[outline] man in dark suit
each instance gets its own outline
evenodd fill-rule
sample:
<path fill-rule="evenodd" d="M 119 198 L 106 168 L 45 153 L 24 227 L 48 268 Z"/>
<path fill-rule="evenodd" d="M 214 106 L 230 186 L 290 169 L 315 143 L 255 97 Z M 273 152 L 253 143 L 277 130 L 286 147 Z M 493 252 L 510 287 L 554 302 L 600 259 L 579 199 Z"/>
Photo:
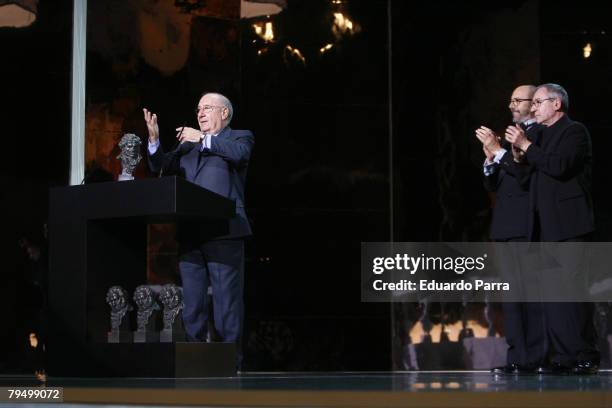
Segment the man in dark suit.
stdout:
<path fill-rule="evenodd" d="M 483 150 L 486 156 L 484 165 L 485 189 L 496 193 L 490 233 L 490 239 L 499 242 L 526 242 L 528 238 L 529 190 L 529 167 L 525 161 L 523 152 L 506 142 L 502 148 L 497 137 L 489 128 L 482 126 L 476 130 L 476 135 L 483 144 Z M 542 306 L 538 303 L 506 302 L 502 304 L 504 321 L 505 336 L 508 347 L 506 366 L 494 368 L 492 372 L 500 374 L 509 374 L 532 373 L 543 365 L 546 355 L 546 338 L 544 328 Z M 530 140 L 536 140 L 541 126 L 536 123 L 531 111 L 531 103 L 536 87 L 532 85 L 523 85 L 516 88 L 511 95 L 509 107 L 514 124 L 524 129 Z M 515 253 L 520 249 L 509 244 L 501 259 L 509 271 L 514 269 L 510 264 L 514 264 L 521 254 Z M 512 273 L 513 286 L 521 285 L 520 277 Z"/>
<path fill-rule="evenodd" d="M 159 129 L 156 115 L 144 108 L 144 115 L 149 135 L 149 158 L 152 171 L 158 172 L 173 161 L 187 180 L 236 201 L 236 214 L 222 232 L 203 229 L 196 225 L 179 225 L 178 237 L 179 245 L 179 267 L 182 281 L 184 301 L 183 318 L 188 341 L 205 341 L 207 336 L 208 310 L 208 285 L 212 286 L 214 319 L 215 327 L 222 341 L 237 343 L 239 366 L 241 361 L 240 345 L 243 321 L 244 239 L 252 234 L 244 206 L 244 195 L 247 169 L 254 140 L 253 134 L 247 130 L 233 130 L 229 126 L 233 113 L 232 103 L 224 96 L 216 93 L 206 93 L 200 99 L 196 110 L 199 129 L 184 127 L 176 129 L 180 145 L 177 151 L 164 154 L 159 142 Z"/>
<path fill-rule="evenodd" d="M 496 136 L 489 128 L 482 126 L 475 132 L 480 141 L 492 141 L 483 148 L 486 158 L 484 165 L 485 185 L 488 191 L 497 192 L 491 226 L 490 238 L 495 241 L 502 241 L 515 240 L 526 241 L 527 237 L 528 206 L 529 202 L 528 198 L 529 188 L 528 181 L 525 177 L 528 173 L 528 167 L 524 160 L 523 153 L 508 143 L 502 147 Z M 531 113 L 531 101 L 536 86 L 530 85 L 521 85 L 514 90 L 510 99 L 509 108 L 515 124 L 524 128 L 531 140 L 535 138 L 540 127 Z"/>
<path fill-rule="evenodd" d="M 588 131 L 583 124 L 571 120 L 568 116 L 569 98 L 564 88 L 556 84 L 545 84 L 538 87 L 533 97 L 532 110 L 537 122 L 545 126 L 538 141 L 530 141 L 521 128 L 509 127 L 505 135 L 506 140 L 525 153 L 525 157 L 532 168 L 530 187 L 532 197 L 530 207 L 531 219 L 529 233 L 532 241 L 558 242 L 585 242 L 594 230 L 594 218 L 590 191 L 591 183 L 592 156 L 591 139 Z M 591 303 L 562 302 L 564 303 L 543 303 L 552 364 L 555 371 L 588 374 L 597 372 L 600 357 L 597 350 L 593 320 L 593 308 Z"/>

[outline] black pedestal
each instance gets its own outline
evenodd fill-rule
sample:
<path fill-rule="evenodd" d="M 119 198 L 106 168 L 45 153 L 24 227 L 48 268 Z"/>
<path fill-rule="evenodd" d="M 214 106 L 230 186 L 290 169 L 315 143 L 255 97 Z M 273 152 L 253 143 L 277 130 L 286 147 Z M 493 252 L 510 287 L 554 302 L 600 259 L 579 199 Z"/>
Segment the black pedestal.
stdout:
<path fill-rule="evenodd" d="M 125 343 L 107 344 L 107 334 L 109 330 L 109 308 L 105 301 L 106 292 L 111 285 L 121 285 L 131 294 L 138 285 L 146 283 L 147 223 L 176 222 L 202 223 L 215 231 L 227 230 L 227 220 L 235 215 L 235 202 L 176 177 L 92 184 L 50 189 L 49 245 L 49 334 L 48 338 L 49 374 L 56 376 L 150 376 L 171 377 L 183 370 L 175 365 L 187 364 L 195 370 L 185 369 L 191 374 L 228 375 L 227 368 L 217 359 L 204 359 L 206 365 L 197 370 L 186 360 L 177 360 L 179 343 L 153 344 L 146 343 L 134 344 Z M 225 351 L 218 354 L 229 359 L 234 346 L 223 345 L 199 344 L 195 355 L 203 355 L 220 347 Z M 224 363 L 234 365 L 234 357 Z"/>

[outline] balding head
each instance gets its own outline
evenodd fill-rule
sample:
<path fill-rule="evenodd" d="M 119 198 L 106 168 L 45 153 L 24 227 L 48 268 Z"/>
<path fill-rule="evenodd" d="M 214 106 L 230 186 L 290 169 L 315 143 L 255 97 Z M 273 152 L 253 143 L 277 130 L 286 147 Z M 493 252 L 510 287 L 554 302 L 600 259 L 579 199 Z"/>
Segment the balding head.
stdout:
<path fill-rule="evenodd" d="M 535 92 L 536 88 L 536 86 L 532 85 L 520 85 L 512 92 L 515 93 L 519 93 L 522 95 L 529 96 L 527 97 L 531 98 Z"/>
<path fill-rule="evenodd" d="M 197 110 L 197 117 L 201 132 L 207 134 L 218 135 L 230 122 L 233 115 L 233 108 L 231 103 L 228 98 L 221 94 L 217 93 L 204 93 L 200 99 Z"/>
<path fill-rule="evenodd" d="M 536 89 L 535 85 L 522 85 L 515 88 L 510 99 L 509 108 L 511 112 L 513 122 L 517 124 L 522 123 L 533 117 L 531 113 L 531 102 Z"/>

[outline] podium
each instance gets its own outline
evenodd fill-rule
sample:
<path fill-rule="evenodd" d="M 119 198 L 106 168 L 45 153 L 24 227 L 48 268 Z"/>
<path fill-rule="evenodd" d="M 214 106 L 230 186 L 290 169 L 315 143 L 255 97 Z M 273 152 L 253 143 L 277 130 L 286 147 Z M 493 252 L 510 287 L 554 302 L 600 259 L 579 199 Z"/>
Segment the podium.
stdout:
<path fill-rule="evenodd" d="M 49 271 L 48 294 L 49 325 L 47 347 L 49 375 L 55 376 L 122 377 L 193 377 L 233 375 L 235 371 L 235 345 L 226 343 L 106 343 L 106 335 L 110 328 L 110 312 L 105 300 L 106 292 L 111 285 L 121 285 L 132 295 L 135 287 L 146 282 L 147 224 L 152 223 L 198 223 L 213 236 L 222 236 L 228 229 L 229 219 L 235 215 L 235 202 L 178 177 L 100 183 L 50 189 L 48 232 L 49 236 Z"/>

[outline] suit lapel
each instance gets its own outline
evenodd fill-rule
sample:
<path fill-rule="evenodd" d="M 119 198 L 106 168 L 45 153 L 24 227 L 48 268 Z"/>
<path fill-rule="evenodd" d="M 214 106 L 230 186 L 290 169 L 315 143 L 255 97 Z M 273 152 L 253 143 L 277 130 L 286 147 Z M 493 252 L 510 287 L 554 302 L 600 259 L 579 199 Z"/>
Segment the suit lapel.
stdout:
<path fill-rule="evenodd" d="M 197 153 L 195 161 L 197 168 L 194 174 L 194 179 L 195 179 L 197 175 L 201 170 L 207 162 L 210 155 L 209 153 L 205 152 L 200 153 L 199 149 L 194 149 Z M 231 133 L 231 129 L 229 126 L 225 128 L 215 137 L 220 138 L 224 138 L 228 137 Z M 201 155 L 199 162 L 199 165 L 197 159 L 197 155 Z"/>
<path fill-rule="evenodd" d="M 229 126 L 225 128 L 215 137 L 225 138 L 230 136 L 232 130 Z"/>
<path fill-rule="evenodd" d="M 198 162 L 197 161 L 199 152 L 197 146 L 192 149 L 189 153 L 181 157 L 181 163 L 185 170 L 186 174 L 186 178 L 189 180 L 194 180 Z"/>

